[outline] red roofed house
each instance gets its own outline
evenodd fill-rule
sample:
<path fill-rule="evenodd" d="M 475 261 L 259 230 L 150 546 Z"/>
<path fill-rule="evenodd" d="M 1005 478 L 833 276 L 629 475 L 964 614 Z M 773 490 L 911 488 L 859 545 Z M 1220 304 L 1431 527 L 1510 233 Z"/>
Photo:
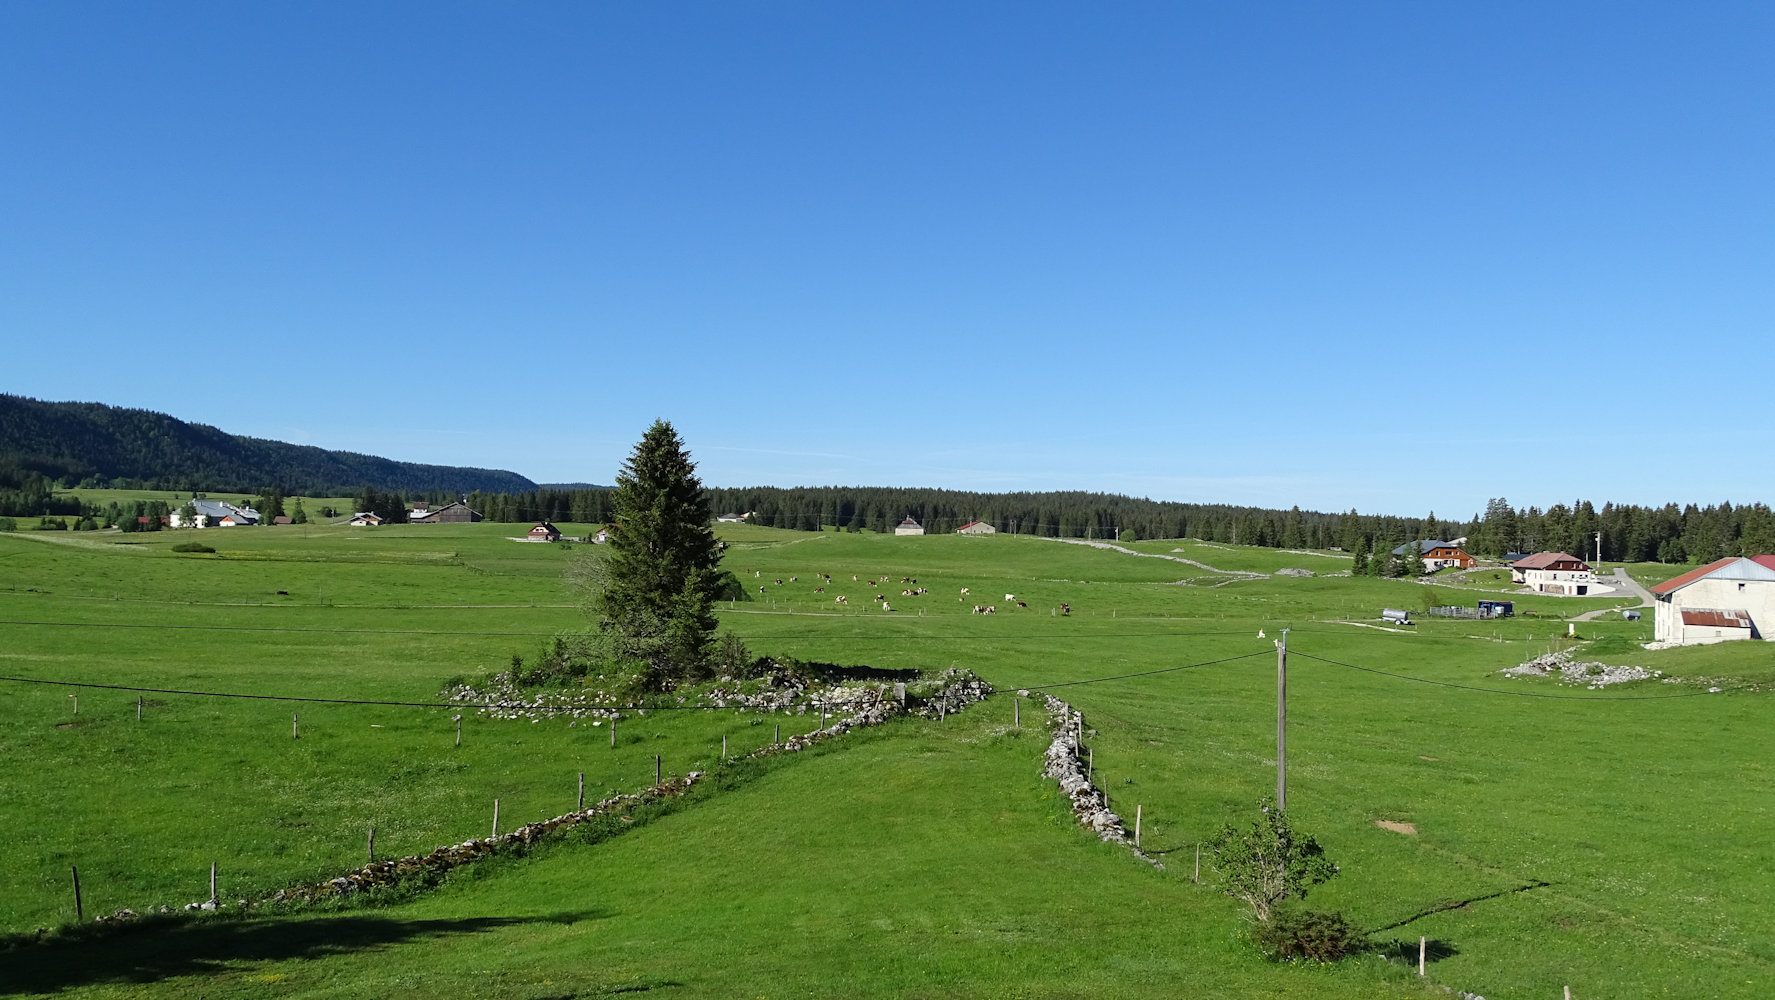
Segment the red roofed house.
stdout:
<path fill-rule="evenodd" d="M 1537 592 L 1584 597 L 1597 582 L 1590 566 L 1581 559 L 1563 552 L 1540 552 L 1511 564 L 1512 581 L 1516 583 L 1527 585 Z"/>
<path fill-rule="evenodd" d="M 1775 626 L 1775 555 L 1724 558 L 1649 588 L 1655 599 L 1655 639 L 1674 644 L 1703 644 L 1755 638 L 1768 639 L 1758 623 Z"/>
<path fill-rule="evenodd" d="M 967 535 L 988 535 L 996 533 L 996 529 L 992 525 L 976 520 L 967 523 L 956 529 L 956 534 Z"/>
<path fill-rule="evenodd" d="M 561 534 L 555 526 L 546 521 L 540 521 L 527 534 L 527 540 L 538 542 L 556 542 L 560 540 Z"/>

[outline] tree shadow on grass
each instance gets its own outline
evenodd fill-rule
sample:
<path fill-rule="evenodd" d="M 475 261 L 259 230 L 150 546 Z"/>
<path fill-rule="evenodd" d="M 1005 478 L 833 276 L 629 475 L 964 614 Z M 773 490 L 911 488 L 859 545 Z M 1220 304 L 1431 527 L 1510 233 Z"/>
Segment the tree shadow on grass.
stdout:
<path fill-rule="evenodd" d="M 1393 939 L 1385 941 L 1376 941 L 1373 947 L 1373 951 L 1390 959 L 1395 959 L 1415 968 L 1419 955 L 1419 942 L 1414 940 L 1409 941 Z M 1424 956 L 1426 964 L 1433 964 L 1460 954 L 1459 950 L 1451 942 L 1435 939 L 1430 939 L 1424 942 Z"/>
<path fill-rule="evenodd" d="M 589 911 L 538 916 L 419 920 L 404 920 L 368 915 L 302 918 L 217 920 L 154 920 L 108 928 L 109 932 L 0 952 L 0 995 L 19 993 L 52 993 L 63 989 L 100 983 L 149 983 L 172 977 L 218 973 L 233 963 L 282 961 L 378 950 L 405 943 L 484 933 L 518 925 L 541 923 L 568 924 L 607 917 L 606 911 Z"/>

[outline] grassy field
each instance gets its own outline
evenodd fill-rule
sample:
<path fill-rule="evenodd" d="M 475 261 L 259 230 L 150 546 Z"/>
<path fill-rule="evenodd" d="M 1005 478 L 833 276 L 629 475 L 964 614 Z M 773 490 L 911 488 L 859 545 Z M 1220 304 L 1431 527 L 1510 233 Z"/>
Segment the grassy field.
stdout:
<path fill-rule="evenodd" d="M 1441 996 L 1377 955 L 1333 967 L 1269 965 L 1243 943 L 1237 905 L 1190 881 L 1194 845 L 1274 789 L 1275 635 L 1290 628 L 1289 812 L 1344 868 L 1312 901 L 1343 910 L 1382 941 L 1432 940 L 1431 981 L 1499 998 L 1575 996 L 1762 997 L 1775 977 L 1768 827 L 1774 726 L 1768 696 L 1743 687 L 1775 679 L 1766 645 L 1644 652 L 1651 623 L 1583 622 L 1602 659 L 1727 680 L 1728 691 L 1646 682 L 1593 692 L 1495 673 L 1567 642 L 1563 617 L 1619 601 L 1520 596 L 1520 618 L 1498 622 L 1430 620 L 1402 632 L 1375 628 L 1379 608 L 1473 602 L 1474 591 L 1376 579 L 1278 577 L 1229 581 L 1178 563 L 1031 538 L 815 534 L 723 525 L 728 564 L 750 592 L 721 617 L 753 650 L 882 667 L 973 668 L 1002 694 L 941 724 L 909 720 L 748 771 L 621 838 L 460 869 L 435 891 L 388 905 L 272 918 L 190 920 L 109 939 L 0 951 L 0 989 L 91 996 L 593 996 L 643 988 L 678 996 Z M 648 784 L 657 753 L 670 773 L 712 766 L 724 734 L 736 752 L 770 742 L 769 726 L 815 726 L 803 717 L 660 712 L 621 724 L 615 750 L 604 727 L 466 718 L 459 750 L 448 710 L 158 696 L 137 723 L 134 693 L 81 691 L 78 717 L 65 688 L 0 682 L 0 808 L 15 854 L 0 872 L 0 931 L 26 931 L 72 919 L 67 866 L 80 865 L 88 913 L 204 899 L 212 860 L 230 898 L 329 877 L 360 862 L 371 823 L 380 856 L 485 835 L 496 796 L 505 826 L 570 809 L 582 770 L 590 793 Z M 188 535 L 0 534 L 0 675 L 193 690 L 429 702 L 449 677 L 499 668 L 583 622 L 561 580 L 564 564 L 595 549 L 507 542 L 512 525 L 204 532 L 216 555 L 170 553 Z M 1099 783 L 1168 863 L 1160 873 L 1079 832 L 1041 772 L 1040 712 L 1026 700 L 1015 732 L 1009 691 L 1061 683 L 1052 691 L 1084 710 Z M 1130 545 L 1235 571 L 1342 570 L 1348 560 L 1183 542 Z M 1415 835 L 1380 829 L 1376 820 L 1415 824 Z"/>
<path fill-rule="evenodd" d="M 113 502 L 120 504 L 157 500 L 167 503 L 174 510 L 193 497 L 191 491 L 90 489 L 57 490 L 57 497 L 78 497 L 82 502 L 103 508 Z M 317 518 L 322 507 L 329 506 L 342 511 L 349 511 L 355 501 L 350 497 L 301 497 L 310 517 Z M 257 495 L 246 493 L 206 492 L 202 496 L 209 500 L 230 502 L 242 506 L 251 506 L 257 499 Z M 287 509 L 297 497 L 285 497 Z"/>

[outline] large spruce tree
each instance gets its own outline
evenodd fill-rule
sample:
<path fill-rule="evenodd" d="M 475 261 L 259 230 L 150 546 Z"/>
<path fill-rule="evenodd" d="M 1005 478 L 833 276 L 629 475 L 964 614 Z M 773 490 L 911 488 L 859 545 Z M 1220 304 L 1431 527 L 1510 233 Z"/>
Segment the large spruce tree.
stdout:
<path fill-rule="evenodd" d="M 638 443 L 618 476 L 613 502 L 617 526 L 610 539 L 602 598 L 600 627 L 621 657 L 644 663 L 643 685 L 661 690 L 704 670 L 716 623 L 711 609 L 719 584 L 718 565 L 722 547 L 713 532 L 711 512 L 693 463 L 671 424 L 657 420 Z"/>

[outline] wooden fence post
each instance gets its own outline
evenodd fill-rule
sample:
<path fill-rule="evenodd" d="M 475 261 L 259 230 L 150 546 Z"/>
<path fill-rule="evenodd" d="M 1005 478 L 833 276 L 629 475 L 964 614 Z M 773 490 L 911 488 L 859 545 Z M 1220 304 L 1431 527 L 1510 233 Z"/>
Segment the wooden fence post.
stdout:
<path fill-rule="evenodd" d="M 298 727 L 299 721 L 299 714 L 293 714 L 292 719 L 292 738 L 294 739 L 299 738 L 299 731 Z"/>
<path fill-rule="evenodd" d="M 498 834 L 499 813 L 500 801 L 497 797 L 493 800 L 493 814 L 492 831 L 491 836 L 496 838 Z"/>
<path fill-rule="evenodd" d="M 1426 973 L 1425 968 L 1427 944 L 1426 937 L 1420 935 L 1420 944 L 1418 966 L 1418 973 L 1422 978 Z"/>
<path fill-rule="evenodd" d="M 725 733 L 723 736 L 723 741 L 722 758 L 726 759 L 728 755 L 728 737 Z"/>
<path fill-rule="evenodd" d="M 462 739 L 462 727 L 460 714 L 455 719 L 455 725 L 456 729 L 455 738 L 455 746 L 460 747 Z"/>
<path fill-rule="evenodd" d="M 1135 845 L 1138 849 L 1141 845 L 1141 831 L 1143 806 L 1137 803 L 1137 808 L 1135 834 Z"/>
<path fill-rule="evenodd" d="M 374 846 L 375 828 L 372 823 L 368 828 L 367 843 L 367 854 L 369 862 L 374 863 Z"/>
<path fill-rule="evenodd" d="M 137 713 L 137 721 L 141 723 L 142 719 L 144 701 L 143 696 L 138 695 Z"/>
<path fill-rule="evenodd" d="M 1201 845 L 1198 843 L 1195 850 L 1195 861 L 1194 874 L 1191 881 L 1200 884 L 1200 867 Z"/>
<path fill-rule="evenodd" d="M 580 812 L 584 810 L 585 785 L 583 772 L 578 772 L 578 789 L 577 808 Z"/>
<path fill-rule="evenodd" d="M 1013 700 L 1014 710 L 1014 729 L 1020 729 L 1020 697 L 1014 696 Z"/>
<path fill-rule="evenodd" d="M 661 784 L 663 773 L 662 756 L 656 753 L 656 785 Z"/>
<path fill-rule="evenodd" d="M 217 882 L 217 863 L 213 860 L 210 867 L 210 881 L 209 879 L 210 891 L 209 900 L 213 903 L 217 901 L 218 897 Z"/>
<path fill-rule="evenodd" d="M 617 721 L 614 715 L 610 721 L 610 743 L 612 748 L 617 747 L 617 733 L 616 729 Z"/>

